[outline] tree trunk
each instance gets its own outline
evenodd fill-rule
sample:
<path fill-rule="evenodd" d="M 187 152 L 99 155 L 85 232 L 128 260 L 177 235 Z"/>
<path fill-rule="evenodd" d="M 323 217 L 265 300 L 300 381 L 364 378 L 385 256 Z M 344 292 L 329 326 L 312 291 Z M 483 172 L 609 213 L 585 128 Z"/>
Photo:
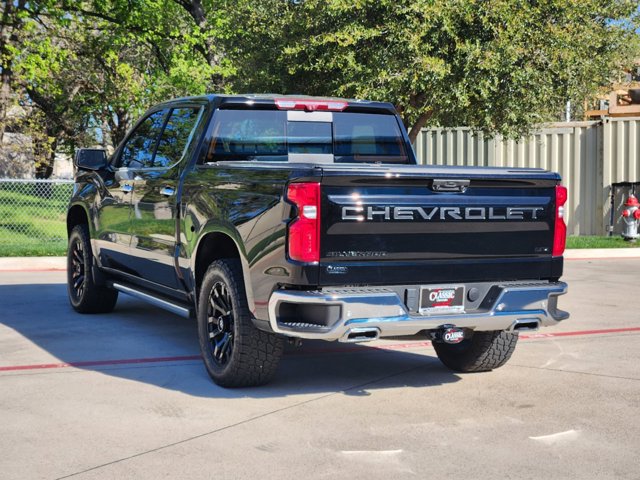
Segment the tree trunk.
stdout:
<path fill-rule="evenodd" d="M 22 21 L 18 14 L 25 6 L 26 0 L 21 0 L 17 2 L 10 0 L 2 2 L 3 9 L 0 26 L 0 65 L 1 69 L 0 78 L 0 149 L 3 144 L 4 135 L 8 117 L 12 94 L 12 78 L 13 74 L 11 60 L 10 46 L 17 41 L 16 32 L 20 29 Z"/>
<path fill-rule="evenodd" d="M 201 0 L 192 0 L 191 2 L 177 1 L 189 14 L 202 32 L 206 32 L 210 28 L 208 22 L 207 15 L 203 4 Z M 224 55 L 222 52 L 217 52 L 218 49 L 211 37 L 206 36 L 199 50 L 202 54 L 210 67 L 215 68 L 220 64 Z M 225 83 L 224 78 L 219 74 L 213 74 L 211 80 L 217 89 L 222 89 Z"/>
<path fill-rule="evenodd" d="M 117 148 L 124 138 L 129 128 L 129 116 L 127 111 L 118 109 L 103 118 L 106 118 L 109 125 L 109 132 L 112 144 L 114 148 Z"/>
<path fill-rule="evenodd" d="M 49 134 L 53 133 L 53 138 L 55 138 L 55 132 L 49 132 L 47 129 L 43 138 L 33 138 L 34 146 L 34 155 L 36 162 L 35 177 L 38 179 L 47 179 L 51 177 L 53 171 L 57 146 L 57 139 L 50 143 L 48 142 Z"/>
<path fill-rule="evenodd" d="M 109 147 L 115 148 L 115 145 L 110 145 L 109 141 L 111 137 L 108 133 L 110 130 L 109 125 L 106 119 L 103 114 L 101 122 L 101 129 L 102 133 L 101 138 L 101 146 L 105 151 L 109 151 Z"/>
<path fill-rule="evenodd" d="M 9 68 L 3 68 L 0 77 L 1 77 L 0 86 L 0 149 L 3 144 L 5 131 L 8 115 L 11 92 L 10 84 L 11 72 Z"/>
<path fill-rule="evenodd" d="M 430 111 L 423 112 L 412 126 L 409 132 L 409 136 L 411 143 L 415 144 L 416 139 L 422 128 L 426 125 L 427 121 L 432 117 L 433 111 L 429 110 Z"/>

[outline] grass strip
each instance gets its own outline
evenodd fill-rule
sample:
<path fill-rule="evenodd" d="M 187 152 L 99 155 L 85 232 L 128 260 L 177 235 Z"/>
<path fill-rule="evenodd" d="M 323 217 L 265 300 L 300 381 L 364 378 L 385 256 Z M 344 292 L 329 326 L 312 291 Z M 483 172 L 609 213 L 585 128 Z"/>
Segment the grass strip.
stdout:
<path fill-rule="evenodd" d="M 640 242 L 631 242 L 625 241 L 622 237 L 618 236 L 606 237 L 608 236 L 571 236 L 567 238 L 567 249 L 584 249 L 607 248 L 636 248 L 640 247 Z"/>

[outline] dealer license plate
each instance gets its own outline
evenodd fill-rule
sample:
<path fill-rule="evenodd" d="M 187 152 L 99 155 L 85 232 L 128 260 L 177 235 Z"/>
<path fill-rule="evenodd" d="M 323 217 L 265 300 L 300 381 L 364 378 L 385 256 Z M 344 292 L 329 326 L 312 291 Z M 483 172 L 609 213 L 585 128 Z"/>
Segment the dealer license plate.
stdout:
<path fill-rule="evenodd" d="M 436 286 L 422 287 L 421 289 L 419 313 L 424 315 L 435 314 L 451 314 L 464 312 L 464 301 L 465 287 L 458 285 L 438 285 Z"/>

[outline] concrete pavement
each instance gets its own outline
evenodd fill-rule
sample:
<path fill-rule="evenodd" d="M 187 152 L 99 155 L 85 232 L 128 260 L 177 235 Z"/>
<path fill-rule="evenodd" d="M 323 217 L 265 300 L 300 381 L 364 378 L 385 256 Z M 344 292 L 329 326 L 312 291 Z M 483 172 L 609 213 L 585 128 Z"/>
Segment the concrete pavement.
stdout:
<path fill-rule="evenodd" d="M 2 479 L 57 478 L 213 478 L 220 479 L 357 478 L 640 478 L 640 316 L 637 305 L 640 258 L 567 261 L 565 279 L 570 285 L 570 293 L 561 299 L 561 308 L 569 310 L 573 317 L 562 325 L 522 337 L 511 361 L 503 368 L 484 374 L 455 374 L 442 366 L 426 340 L 387 340 L 361 346 L 311 342 L 287 352 L 274 383 L 263 388 L 226 391 L 212 384 L 199 360 L 195 324 L 122 295 L 113 314 L 78 316 L 67 304 L 64 272 L 1 272 L 0 277 L 0 475 Z"/>

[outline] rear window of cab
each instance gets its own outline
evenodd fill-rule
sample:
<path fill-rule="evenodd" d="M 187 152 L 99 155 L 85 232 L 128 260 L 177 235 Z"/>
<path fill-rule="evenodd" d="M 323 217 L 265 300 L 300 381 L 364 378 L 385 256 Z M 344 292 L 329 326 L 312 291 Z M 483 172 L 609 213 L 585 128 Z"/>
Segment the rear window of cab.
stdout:
<path fill-rule="evenodd" d="M 272 110 L 217 110 L 209 131 L 207 152 L 203 162 L 235 161 L 241 160 L 254 161 L 289 161 L 289 154 L 332 155 L 334 163 L 409 163 L 404 139 L 396 117 L 392 115 L 367 113 L 333 112 L 321 121 L 315 121 L 311 115 L 309 121 L 292 120 L 286 111 Z M 314 161 L 310 155 L 309 161 Z"/>

